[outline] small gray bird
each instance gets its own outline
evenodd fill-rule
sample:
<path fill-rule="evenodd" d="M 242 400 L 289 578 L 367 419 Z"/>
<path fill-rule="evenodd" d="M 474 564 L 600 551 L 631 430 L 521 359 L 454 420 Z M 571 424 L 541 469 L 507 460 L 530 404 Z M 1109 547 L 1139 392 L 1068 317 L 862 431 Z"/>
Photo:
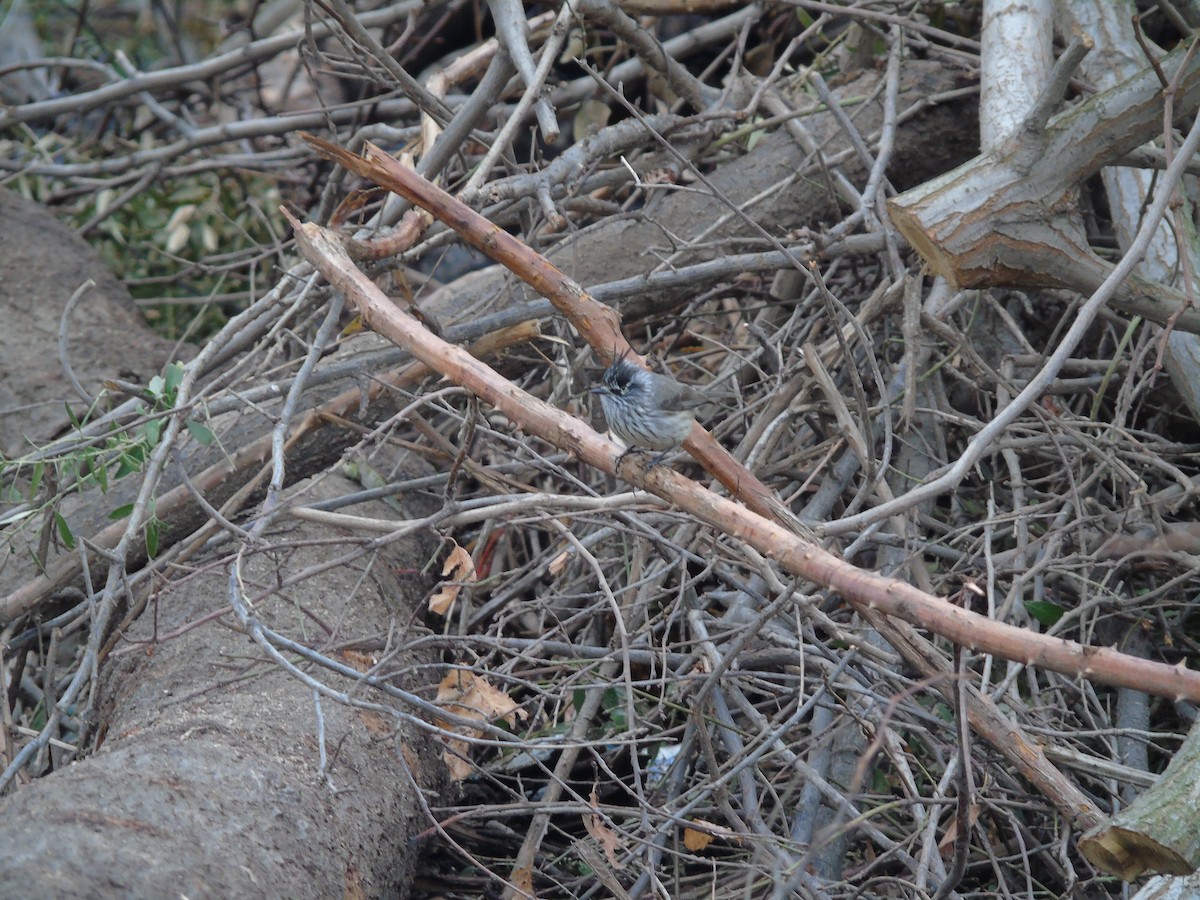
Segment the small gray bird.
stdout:
<path fill-rule="evenodd" d="M 622 355 L 613 362 L 603 374 L 599 385 L 591 389 L 591 393 L 599 396 L 609 429 L 630 448 L 645 448 L 658 451 L 668 451 L 680 445 L 690 433 L 696 409 L 713 401 L 694 387 L 681 384 L 672 378 L 648 372 Z"/>

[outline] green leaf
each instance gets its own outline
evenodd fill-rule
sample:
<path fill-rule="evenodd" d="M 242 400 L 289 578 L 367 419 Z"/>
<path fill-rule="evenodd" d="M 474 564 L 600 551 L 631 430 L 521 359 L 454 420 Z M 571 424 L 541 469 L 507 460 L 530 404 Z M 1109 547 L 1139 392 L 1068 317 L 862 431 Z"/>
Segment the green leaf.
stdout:
<path fill-rule="evenodd" d="M 152 377 L 148 385 L 148 390 L 150 394 L 156 398 L 162 399 L 164 393 L 165 379 L 161 376 L 156 375 Z"/>
<path fill-rule="evenodd" d="M 104 463 L 98 456 L 92 459 L 91 469 L 98 483 L 102 493 L 106 493 L 109 485 L 108 480 L 108 473 Z"/>
<path fill-rule="evenodd" d="M 143 433 L 149 446 L 153 447 L 157 445 L 161 436 L 162 424 L 161 420 L 157 419 L 151 419 L 144 424 L 143 429 Z"/>
<path fill-rule="evenodd" d="M 189 419 L 185 421 L 186 427 L 196 441 L 205 446 L 211 445 L 215 440 L 215 436 L 209 428 L 197 421 Z"/>
<path fill-rule="evenodd" d="M 872 778 L 873 783 L 872 787 L 874 792 L 880 795 L 887 795 L 890 791 L 891 785 L 887 774 L 882 767 L 876 766 L 873 771 Z"/>
<path fill-rule="evenodd" d="M 622 732 L 627 731 L 628 721 L 622 693 L 612 688 L 604 690 L 602 705 L 612 725 L 617 731 Z"/>
<path fill-rule="evenodd" d="M 145 532 L 147 552 L 149 557 L 153 558 L 157 555 L 159 544 L 159 523 L 157 519 L 152 519 L 146 523 Z"/>
<path fill-rule="evenodd" d="M 132 502 L 118 507 L 113 510 L 108 514 L 108 518 L 115 521 L 125 518 L 132 512 L 134 505 Z"/>
<path fill-rule="evenodd" d="M 1048 627 L 1057 623 L 1065 613 L 1065 609 L 1057 604 L 1046 601 L 1030 601 L 1025 603 L 1025 607 L 1031 616 L 1042 625 Z"/>
<path fill-rule="evenodd" d="M 185 371 L 183 365 L 178 362 L 174 362 L 166 367 L 164 393 L 169 402 L 173 404 L 179 387 L 184 377 Z"/>
<path fill-rule="evenodd" d="M 54 516 L 55 522 L 61 539 L 65 547 L 69 550 L 74 549 L 76 541 L 73 534 L 65 518 L 59 513 L 55 511 Z"/>
<path fill-rule="evenodd" d="M 140 467 L 134 458 L 129 454 L 122 454 L 118 459 L 117 468 L 115 474 L 116 479 L 120 479 L 134 472 L 138 471 Z"/>
<path fill-rule="evenodd" d="M 30 490 L 29 495 L 31 499 L 37 494 L 44 474 L 44 470 L 45 466 L 44 462 L 36 462 L 33 467 Z"/>
<path fill-rule="evenodd" d="M 79 420 L 74 413 L 69 404 L 64 403 L 66 413 L 72 426 L 76 431 L 81 430 L 81 425 Z"/>

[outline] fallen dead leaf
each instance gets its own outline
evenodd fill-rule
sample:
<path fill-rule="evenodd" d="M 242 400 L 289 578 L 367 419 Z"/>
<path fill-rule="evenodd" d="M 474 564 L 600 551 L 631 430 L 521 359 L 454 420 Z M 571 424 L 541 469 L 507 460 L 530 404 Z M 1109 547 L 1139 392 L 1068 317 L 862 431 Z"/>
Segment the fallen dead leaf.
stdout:
<path fill-rule="evenodd" d="M 599 842 L 611 866 L 615 869 L 621 869 L 622 865 L 618 860 L 616 852 L 620 846 L 620 841 L 617 833 L 607 826 L 599 815 L 594 813 L 582 816 L 584 826 L 589 835 Z M 598 798 L 594 787 L 590 796 L 590 803 L 592 807 L 598 809 Z"/>
<path fill-rule="evenodd" d="M 439 683 L 437 698 L 440 705 L 448 712 L 461 717 L 483 722 L 501 720 L 512 726 L 519 719 L 524 720 L 528 714 L 509 696 L 472 672 L 455 669 Z M 475 771 L 470 763 L 470 745 L 468 740 L 447 739 L 447 748 L 443 755 L 453 780 L 461 780 Z M 478 737 L 483 731 L 440 719 L 439 725 L 447 730 L 454 731 L 468 738 Z"/>
<path fill-rule="evenodd" d="M 389 720 L 378 714 L 369 710 L 358 710 L 358 716 L 360 720 L 364 725 L 369 733 L 376 737 L 383 737 L 392 734 L 394 729 L 392 724 Z"/>
<path fill-rule="evenodd" d="M 430 611 L 441 616 L 446 616 L 452 608 L 459 593 L 464 585 L 474 583 L 476 576 L 474 564 L 469 554 L 456 542 L 443 567 L 443 580 L 430 597 L 428 602 Z"/>
<path fill-rule="evenodd" d="M 518 869 L 514 869 L 511 875 L 513 885 L 518 889 L 530 897 L 535 897 L 533 889 L 533 875 L 531 867 L 525 866 Z"/>
<path fill-rule="evenodd" d="M 352 650 L 344 650 L 341 655 L 349 666 L 362 673 L 368 673 L 377 663 L 377 659 L 372 655 Z"/>
<path fill-rule="evenodd" d="M 944 835 L 938 843 L 938 850 L 944 859 L 949 860 L 954 857 L 954 848 L 959 828 L 959 819 L 956 814 L 951 819 Z M 971 828 L 975 825 L 979 817 L 980 809 L 979 804 L 971 803 L 969 809 L 968 817 Z"/>
<path fill-rule="evenodd" d="M 713 841 L 713 836 L 704 831 L 700 831 L 690 828 L 686 828 L 684 832 L 684 844 L 687 849 L 693 853 L 702 851 L 708 847 Z"/>
<path fill-rule="evenodd" d="M 707 848 L 717 837 L 741 844 L 741 840 L 737 833 L 731 829 L 699 818 L 691 820 L 700 828 L 684 828 L 684 846 L 692 852 L 699 852 Z"/>

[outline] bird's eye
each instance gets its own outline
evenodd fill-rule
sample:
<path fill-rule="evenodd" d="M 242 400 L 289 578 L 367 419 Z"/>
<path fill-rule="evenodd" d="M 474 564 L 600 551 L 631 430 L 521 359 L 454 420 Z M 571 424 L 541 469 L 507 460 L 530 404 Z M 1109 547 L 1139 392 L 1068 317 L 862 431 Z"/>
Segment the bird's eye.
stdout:
<path fill-rule="evenodd" d="M 605 385 L 611 392 L 622 393 L 629 387 L 629 380 L 623 376 L 623 373 L 615 372 L 607 375 L 603 380 Z"/>

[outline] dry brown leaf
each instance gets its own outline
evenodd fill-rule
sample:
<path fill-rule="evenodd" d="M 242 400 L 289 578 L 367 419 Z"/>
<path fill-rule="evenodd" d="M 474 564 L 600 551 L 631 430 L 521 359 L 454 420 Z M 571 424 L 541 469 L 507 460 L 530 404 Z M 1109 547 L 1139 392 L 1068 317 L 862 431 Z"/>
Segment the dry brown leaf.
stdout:
<path fill-rule="evenodd" d="M 452 607 L 462 587 L 466 584 L 474 583 L 476 576 L 474 565 L 470 555 L 456 542 L 443 567 L 443 580 L 430 597 L 428 602 L 430 611 L 438 615 L 446 616 Z"/>
<path fill-rule="evenodd" d="M 389 735 L 393 732 L 393 725 L 389 720 L 378 714 L 372 711 L 366 710 L 358 710 L 358 717 L 370 734 L 376 737 L 383 737 Z"/>
<path fill-rule="evenodd" d="M 530 897 L 536 897 L 533 890 L 533 875 L 531 867 L 525 866 L 518 869 L 514 869 L 511 875 L 512 882 L 515 887 Z"/>
<path fill-rule="evenodd" d="M 519 708 L 519 704 L 503 691 L 492 686 L 488 681 L 472 672 L 457 669 L 452 671 L 439 683 L 437 700 L 446 710 L 462 717 L 487 721 L 502 719 L 510 725 L 515 725 L 517 718 L 524 719 L 528 714 Z"/>
<path fill-rule="evenodd" d="M 951 819 L 944 835 L 938 844 L 939 853 L 947 860 L 952 859 L 954 855 L 954 845 L 957 838 L 959 819 L 956 814 Z M 969 808 L 968 818 L 970 822 L 972 828 L 978 820 L 980 809 L 978 804 L 972 803 Z"/>
<path fill-rule="evenodd" d="M 704 850 L 711 844 L 714 839 L 712 835 L 706 832 L 697 830 L 690 828 L 686 828 L 684 832 L 684 844 L 687 849 L 692 852 L 699 852 Z"/>
<path fill-rule="evenodd" d="M 470 554 L 455 542 L 454 548 L 448 556 L 443 568 L 443 577 L 452 577 L 456 580 L 472 583 L 475 579 L 475 569 Z"/>
<path fill-rule="evenodd" d="M 454 739 L 446 740 L 447 748 L 443 753 L 443 759 L 447 767 L 451 780 L 456 781 L 464 780 L 474 772 L 474 767 L 470 761 L 470 744 L 465 741 Z"/>
<path fill-rule="evenodd" d="M 510 725 L 515 725 L 518 718 L 524 720 L 529 714 L 503 691 L 494 687 L 483 678 L 469 671 L 453 670 L 439 684 L 437 698 L 439 704 L 449 712 L 461 717 L 479 721 L 503 720 Z M 469 761 L 470 745 L 467 741 L 450 739 L 443 755 L 453 780 L 462 780 L 474 771 Z M 458 725 L 445 720 L 439 720 L 439 726 L 471 738 L 477 737 L 483 732 L 468 726 Z"/>
<path fill-rule="evenodd" d="M 377 660 L 375 656 L 352 650 L 343 650 L 341 656 L 349 666 L 362 673 L 367 673 L 377 664 Z"/>
<path fill-rule="evenodd" d="M 452 607 L 461 589 L 461 585 L 448 582 L 442 582 L 430 597 L 428 603 L 431 612 L 441 616 L 446 616 Z"/>
<path fill-rule="evenodd" d="M 718 838 L 729 840 L 740 844 L 741 840 L 735 831 L 727 827 L 698 818 L 693 818 L 692 822 L 701 828 L 697 829 L 686 828 L 684 832 L 684 845 L 692 852 L 702 851 Z"/>
<path fill-rule="evenodd" d="M 622 865 L 618 860 L 616 852 L 620 845 L 620 841 L 617 833 L 607 826 L 598 814 L 589 814 L 582 816 L 584 826 L 589 835 L 599 842 L 611 866 L 615 869 L 621 869 Z M 592 808 L 598 808 L 598 798 L 594 787 L 589 798 Z"/>

